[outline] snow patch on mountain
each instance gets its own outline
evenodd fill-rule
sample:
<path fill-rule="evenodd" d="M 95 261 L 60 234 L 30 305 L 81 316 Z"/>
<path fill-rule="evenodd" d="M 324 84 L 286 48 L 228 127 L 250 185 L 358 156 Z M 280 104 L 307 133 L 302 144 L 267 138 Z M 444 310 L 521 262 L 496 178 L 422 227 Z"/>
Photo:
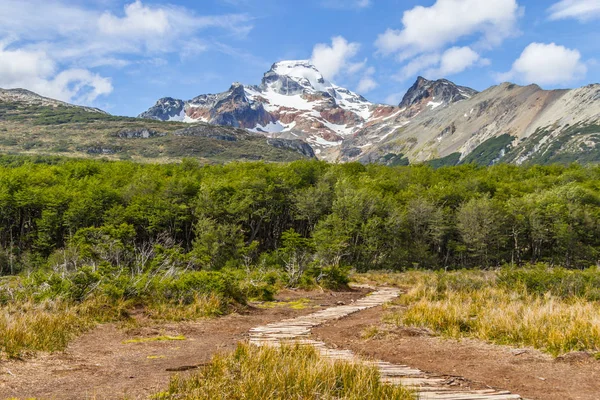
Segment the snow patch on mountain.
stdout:
<path fill-rule="evenodd" d="M 334 84 L 323 77 L 316 67 L 306 60 L 277 62 L 264 75 L 260 85 L 243 85 L 235 82 L 228 91 L 222 93 L 200 95 L 189 101 L 185 101 L 168 98 L 162 99 L 139 117 L 171 121 L 201 122 L 242 127 L 254 132 L 260 132 L 271 137 L 298 137 L 307 141 L 318 147 L 330 148 L 339 145 L 344 137 L 352 134 L 363 127 L 372 117 L 378 106 L 352 91 Z"/>

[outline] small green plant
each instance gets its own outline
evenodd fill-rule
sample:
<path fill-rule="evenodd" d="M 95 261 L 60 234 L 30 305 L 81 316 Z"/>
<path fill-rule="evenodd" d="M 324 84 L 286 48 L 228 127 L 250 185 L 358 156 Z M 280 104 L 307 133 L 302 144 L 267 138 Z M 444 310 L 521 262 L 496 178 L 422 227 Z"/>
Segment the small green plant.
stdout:
<path fill-rule="evenodd" d="M 378 326 L 372 325 L 364 329 L 361 333 L 361 338 L 367 340 L 376 338 L 382 334 L 381 330 Z"/>

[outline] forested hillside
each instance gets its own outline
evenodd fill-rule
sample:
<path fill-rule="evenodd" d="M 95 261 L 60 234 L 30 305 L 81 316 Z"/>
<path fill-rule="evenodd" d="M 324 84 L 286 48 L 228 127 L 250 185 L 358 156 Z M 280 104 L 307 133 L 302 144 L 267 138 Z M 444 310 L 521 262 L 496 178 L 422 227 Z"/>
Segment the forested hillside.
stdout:
<path fill-rule="evenodd" d="M 390 167 L 352 163 L 333 165 L 317 161 L 297 161 L 289 164 L 235 163 L 223 166 L 202 166 L 190 159 L 179 164 L 159 165 L 53 158 L 27 158 L 3 156 L 0 160 L 0 272 L 4 275 L 40 268 L 71 271 L 86 266 L 110 265 L 140 271 L 151 261 L 169 259 L 167 264 L 191 270 L 217 270 L 226 267 L 280 267 L 293 274 L 308 268 L 347 266 L 360 270 L 381 269 L 487 267 L 508 263 L 546 262 L 569 267 L 586 267 L 597 264 L 600 248 L 600 167 L 565 166 L 523 167 L 504 165 L 482 168 L 469 165 L 436 169 L 428 166 Z"/>

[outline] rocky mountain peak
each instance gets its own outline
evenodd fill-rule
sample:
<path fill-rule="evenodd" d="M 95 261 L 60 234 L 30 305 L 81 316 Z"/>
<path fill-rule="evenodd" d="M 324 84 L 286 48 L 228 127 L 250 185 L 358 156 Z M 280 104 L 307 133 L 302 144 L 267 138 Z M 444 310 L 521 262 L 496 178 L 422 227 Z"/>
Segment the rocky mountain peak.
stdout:
<path fill-rule="evenodd" d="M 254 132 L 259 132 L 272 138 L 291 139 L 303 139 L 315 147 L 317 152 L 338 147 L 344 137 L 352 134 L 367 123 L 377 107 L 361 96 L 349 90 L 338 86 L 327 80 L 323 75 L 309 60 L 294 60 L 275 62 L 264 75 L 260 85 L 244 85 L 234 82 L 227 91 L 216 94 L 203 94 L 183 103 L 181 108 L 169 109 L 161 103 L 139 116 L 146 118 L 192 122 L 200 121 L 213 124 L 245 128 Z"/>
<path fill-rule="evenodd" d="M 455 103 L 459 101 L 467 99 L 478 93 L 476 90 L 467 87 L 459 86 L 450 81 L 443 79 L 431 81 L 419 76 L 416 81 L 407 92 L 403 98 L 399 106 L 401 108 L 408 108 L 426 102 L 430 107 L 435 108 L 441 105 L 445 105 Z"/>
<path fill-rule="evenodd" d="M 227 92 L 224 92 L 227 94 L 226 99 L 231 99 L 234 101 L 247 101 L 245 93 L 245 89 L 244 85 L 238 82 L 234 82 L 231 86 Z"/>
<path fill-rule="evenodd" d="M 158 100 L 155 105 L 145 112 L 138 117 L 142 118 L 166 121 L 176 120 L 180 118 L 184 110 L 185 102 L 181 100 L 175 99 L 170 97 L 166 97 Z"/>
<path fill-rule="evenodd" d="M 273 64 L 270 70 L 264 75 L 261 85 L 262 90 L 271 90 L 284 95 L 296 95 L 307 91 L 312 92 L 329 92 L 332 88 L 332 84 L 326 80 L 314 65 L 307 60 L 297 60 L 293 61 L 281 61 Z"/>

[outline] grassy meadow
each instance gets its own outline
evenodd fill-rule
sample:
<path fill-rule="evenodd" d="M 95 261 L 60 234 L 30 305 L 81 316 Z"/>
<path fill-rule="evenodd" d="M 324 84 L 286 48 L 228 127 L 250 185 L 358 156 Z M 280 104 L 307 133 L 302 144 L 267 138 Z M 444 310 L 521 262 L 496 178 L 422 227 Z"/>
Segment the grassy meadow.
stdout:
<path fill-rule="evenodd" d="M 504 345 L 533 347 L 555 356 L 575 351 L 600 352 L 600 270 L 595 267 L 584 270 L 570 270 L 540 265 L 528 268 L 507 268 L 491 271 L 478 271 L 468 270 L 449 272 L 416 271 L 397 274 L 374 273 L 362 275 L 357 279 L 384 284 L 398 285 L 407 291 L 397 302 L 401 306 L 400 310 L 386 313 L 383 321 L 397 327 L 409 327 L 426 328 L 442 336 L 453 338 L 473 338 Z M 377 333 L 376 327 L 365 333 L 368 337 Z"/>
<path fill-rule="evenodd" d="M 219 316 L 244 306 L 248 298 L 272 299 L 270 295 L 260 298 L 254 289 L 268 283 L 249 285 L 250 278 L 237 271 L 209 272 L 166 272 L 135 276 L 118 274 L 110 275 L 104 272 L 80 272 L 60 275 L 56 273 L 39 274 L 0 279 L 0 358 L 21 358 L 39 351 L 50 352 L 62 350 L 76 337 L 100 323 L 115 322 L 130 329 L 140 323 L 131 313 L 135 310 L 142 310 L 145 323 L 158 324 L 169 322 L 194 321 L 199 319 Z M 274 293 L 276 287 L 270 286 L 269 294 Z"/>

